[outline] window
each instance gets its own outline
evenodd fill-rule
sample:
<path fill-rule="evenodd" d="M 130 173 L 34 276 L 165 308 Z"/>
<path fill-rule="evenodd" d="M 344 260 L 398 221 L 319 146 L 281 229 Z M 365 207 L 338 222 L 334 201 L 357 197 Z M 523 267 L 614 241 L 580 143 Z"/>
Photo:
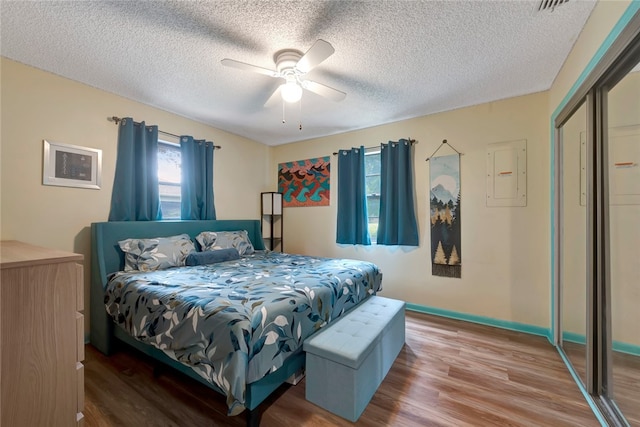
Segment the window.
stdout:
<path fill-rule="evenodd" d="M 377 147 L 375 151 L 365 152 L 365 185 L 367 202 L 368 218 L 368 228 L 371 242 L 375 243 L 377 234 L 378 226 L 380 202 L 380 193 L 381 155 L 380 151 Z"/>
<path fill-rule="evenodd" d="M 180 145 L 165 141 L 159 141 L 158 146 L 158 173 L 160 201 L 163 219 L 181 219 L 181 156 Z"/>

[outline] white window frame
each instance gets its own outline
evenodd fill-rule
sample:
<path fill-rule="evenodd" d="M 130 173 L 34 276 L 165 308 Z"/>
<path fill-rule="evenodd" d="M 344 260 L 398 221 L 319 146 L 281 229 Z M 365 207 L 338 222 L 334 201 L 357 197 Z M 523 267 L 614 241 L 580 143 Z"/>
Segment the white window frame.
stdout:
<path fill-rule="evenodd" d="M 368 209 L 368 219 L 367 217 L 368 227 L 371 241 L 372 245 L 376 243 L 377 236 L 377 232 L 379 221 L 379 211 L 372 216 L 372 212 Z M 365 164 L 367 160 L 367 156 L 379 155 L 379 161 L 381 161 L 381 151 L 379 147 L 369 148 L 365 150 Z M 370 200 L 376 198 L 378 199 L 378 207 L 380 200 L 380 192 L 375 193 L 366 193 L 367 205 L 367 209 L 370 205 Z M 367 180 L 368 178 L 377 176 L 380 177 L 380 173 L 376 174 L 367 174 L 365 166 L 365 191 L 367 188 Z"/>
<path fill-rule="evenodd" d="M 180 207 L 181 199 L 180 192 L 181 180 L 175 181 L 161 180 L 160 153 L 160 149 L 158 152 L 158 180 L 159 188 L 160 206 L 167 202 L 177 202 Z M 166 140 L 159 140 L 158 142 L 159 150 L 161 146 L 169 147 L 180 152 L 180 144 L 178 143 Z M 167 216 L 168 210 L 163 209 L 163 219 L 167 219 L 172 220 L 177 219 L 181 219 L 180 213 L 178 212 L 177 216 L 173 215 L 171 216 Z M 179 189 L 176 196 L 175 191 L 172 193 L 163 192 L 163 187 L 176 187 Z"/>

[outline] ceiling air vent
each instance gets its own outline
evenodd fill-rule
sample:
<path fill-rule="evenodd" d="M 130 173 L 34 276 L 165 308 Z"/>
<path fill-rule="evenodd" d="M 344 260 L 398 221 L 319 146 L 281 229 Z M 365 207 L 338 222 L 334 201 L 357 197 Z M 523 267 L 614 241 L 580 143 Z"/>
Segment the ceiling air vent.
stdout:
<path fill-rule="evenodd" d="M 540 11 L 547 10 L 552 11 L 557 7 L 569 1 L 570 0 L 541 0 L 540 3 L 538 10 Z"/>

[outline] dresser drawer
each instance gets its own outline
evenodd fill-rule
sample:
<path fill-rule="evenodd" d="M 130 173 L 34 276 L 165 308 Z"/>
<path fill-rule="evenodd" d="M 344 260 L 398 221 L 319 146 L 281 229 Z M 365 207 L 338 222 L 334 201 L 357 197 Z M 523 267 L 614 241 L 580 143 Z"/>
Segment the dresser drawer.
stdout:
<path fill-rule="evenodd" d="M 78 361 L 76 364 L 77 395 L 77 413 L 81 414 L 84 409 L 84 365 Z"/>
<path fill-rule="evenodd" d="M 77 347 L 77 361 L 83 361 L 85 357 L 84 340 L 84 317 L 82 313 L 76 312 L 76 333 L 77 339 L 76 343 Z"/>
<path fill-rule="evenodd" d="M 84 273 L 83 266 L 79 264 L 76 264 L 76 311 L 84 311 Z"/>

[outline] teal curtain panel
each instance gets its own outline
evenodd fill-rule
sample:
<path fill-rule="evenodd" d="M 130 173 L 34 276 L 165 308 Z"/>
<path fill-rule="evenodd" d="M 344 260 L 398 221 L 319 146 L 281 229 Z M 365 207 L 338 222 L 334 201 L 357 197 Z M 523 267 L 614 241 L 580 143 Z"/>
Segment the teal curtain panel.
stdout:
<path fill-rule="evenodd" d="M 109 217 L 109 221 L 152 221 L 161 219 L 161 214 L 159 193 L 157 157 L 158 149 L 158 126 L 145 126 L 145 122 L 137 123 L 131 118 L 123 118 L 119 123 L 116 165 Z"/>
<path fill-rule="evenodd" d="M 419 240 L 418 227 L 415 208 L 413 176 L 414 172 L 413 163 L 413 148 L 411 142 L 405 139 L 400 139 L 399 141 L 381 145 L 381 185 L 379 223 L 377 238 L 377 244 L 388 245 L 419 246 Z"/>
<path fill-rule="evenodd" d="M 181 186 L 181 220 L 211 220 L 216 219 L 216 214 L 214 202 L 213 177 L 214 143 L 201 140 L 196 140 L 191 136 L 181 136 L 180 140 L 181 154 L 181 169 L 182 173 Z"/>
<path fill-rule="evenodd" d="M 348 150 L 339 150 L 338 157 L 338 195 L 337 218 L 337 235 L 336 242 L 340 244 L 356 244 L 367 245 L 371 244 L 368 228 L 368 219 L 365 186 L 365 150 L 362 146 Z"/>

